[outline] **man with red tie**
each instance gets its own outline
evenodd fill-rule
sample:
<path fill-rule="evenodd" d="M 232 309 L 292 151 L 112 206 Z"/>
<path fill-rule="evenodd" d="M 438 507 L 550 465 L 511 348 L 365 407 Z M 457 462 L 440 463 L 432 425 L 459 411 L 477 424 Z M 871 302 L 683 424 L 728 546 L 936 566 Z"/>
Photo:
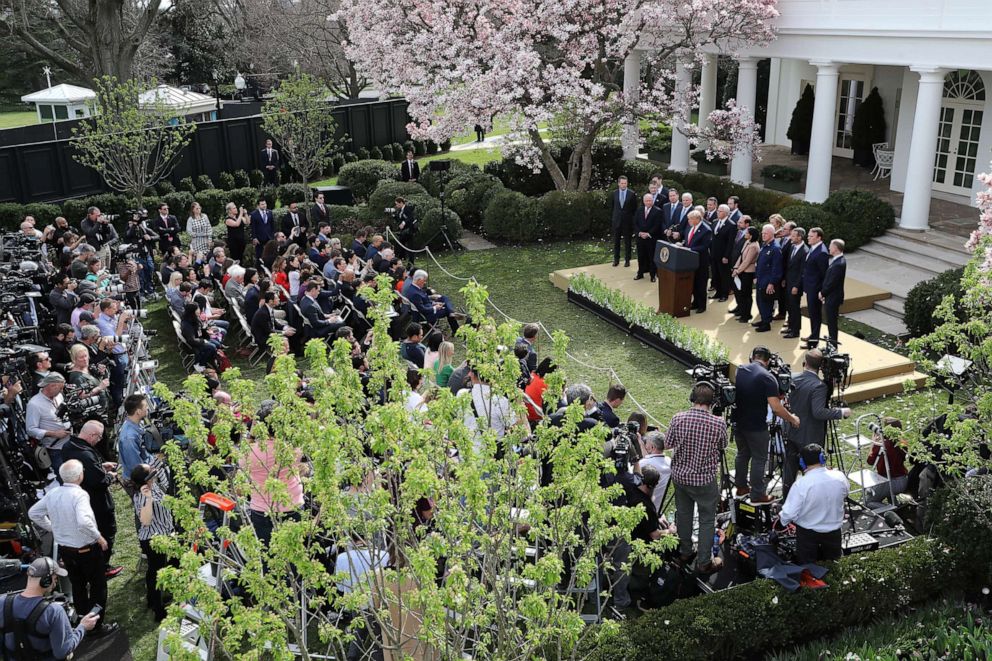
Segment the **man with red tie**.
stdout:
<path fill-rule="evenodd" d="M 656 281 L 656 270 L 654 264 L 654 251 L 657 239 L 661 237 L 662 226 L 660 210 L 654 204 L 654 195 L 649 193 L 642 196 L 642 204 L 637 210 L 634 215 L 637 252 L 638 272 L 634 279 L 638 280 L 643 279 L 645 273 L 650 274 L 652 283 Z"/>
<path fill-rule="evenodd" d="M 710 254 L 710 248 L 713 237 L 712 231 L 702 220 L 702 214 L 698 211 L 694 210 L 688 213 L 687 234 L 683 246 L 697 253 L 699 260 L 699 264 L 695 273 L 693 283 L 692 310 L 700 313 L 705 312 L 707 299 L 706 295 L 709 272 Z"/>

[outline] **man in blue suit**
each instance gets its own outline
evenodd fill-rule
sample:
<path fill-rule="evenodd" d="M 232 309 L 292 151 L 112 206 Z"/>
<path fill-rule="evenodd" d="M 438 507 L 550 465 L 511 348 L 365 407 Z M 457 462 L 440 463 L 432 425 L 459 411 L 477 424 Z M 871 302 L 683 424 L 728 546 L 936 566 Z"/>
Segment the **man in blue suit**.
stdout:
<path fill-rule="evenodd" d="M 772 319 L 774 302 L 777 296 L 777 288 L 781 283 L 783 275 L 783 263 L 781 251 L 775 239 L 775 230 L 772 224 L 765 224 L 761 230 L 762 246 L 757 260 L 755 276 L 757 295 L 757 304 L 761 320 L 753 324 L 756 328 L 756 332 L 767 332 L 771 330 L 770 323 Z"/>
<path fill-rule="evenodd" d="M 681 206 L 677 189 L 670 188 L 669 191 L 668 201 L 661 206 L 661 212 L 662 230 L 665 236 L 657 238 L 672 242 L 677 241 L 678 237 L 672 236 L 672 232 L 674 232 L 681 219 Z"/>
<path fill-rule="evenodd" d="M 683 246 L 697 253 L 699 259 L 699 263 L 694 275 L 693 285 L 692 310 L 701 313 L 705 312 L 707 299 L 707 285 L 709 274 L 710 252 L 713 236 L 712 230 L 702 220 L 702 215 L 699 211 L 693 210 L 688 213 L 686 234 Z"/>
<path fill-rule="evenodd" d="M 638 280 L 643 279 L 645 273 L 650 273 L 652 283 L 656 280 L 656 271 L 654 265 L 654 252 L 657 239 L 662 236 L 662 215 L 660 209 L 654 205 L 654 196 L 651 192 L 642 196 L 642 203 L 635 213 L 634 220 L 634 229 L 636 236 L 638 271 L 634 279 Z"/>
<path fill-rule="evenodd" d="M 807 349 L 815 347 L 820 336 L 822 317 L 822 303 L 820 295 L 830 258 L 827 248 L 823 242 L 823 229 L 815 227 L 808 230 L 809 248 L 805 260 L 802 277 L 802 291 L 805 292 L 811 330 L 810 334 L 805 340 Z"/>
<path fill-rule="evenodd" d="M 452 334 L 456 333 L 459 326 L 458 315 L 450 301 L 446 296 L 430 293 L 426 288 L 429 273 L 423 270 L 417 270 L 404 284 L 402 295 L 414 306 L 421 317 L 428 323 L 433 325 L 442 318 L 447 318 Z"/>
<path fill-rule="evenodd" d="M 320 283 L 312 280 L 306 283 L 304 295 L 300 302 L 300 310 L 310 325 L 306 328 L 308 339 L 319 338 L 326 338 L 334 334 L 340 328 L 345 325 L 343 321 L 339 316 L 325 313 L 319 302 L 321 291 Z"/>
<path fill-rule="evenodd" d="M 823 303 L 823 311 L 828 330 L 829 339 L 836 345 L 838 338 L 838 329 L 839 309 L 844 301 L 844 287 L 846 275 L 846 260 L 844 256 L 845 242 L 841 239 L 833 239 L 830 244 L 829 250 L 831 257 L 824 277 L 820 298 Z"/>
<path fill-rule="evenodd" d="M 260 255 L 266 243 L 274 238 L 273 216 L 271 211 L 267 209 L 267 203 L 264 198 L 260 198 L 257 203 L 257 208 L 250 215 L 253 244 L 256 250 L 256 255 Z"/>

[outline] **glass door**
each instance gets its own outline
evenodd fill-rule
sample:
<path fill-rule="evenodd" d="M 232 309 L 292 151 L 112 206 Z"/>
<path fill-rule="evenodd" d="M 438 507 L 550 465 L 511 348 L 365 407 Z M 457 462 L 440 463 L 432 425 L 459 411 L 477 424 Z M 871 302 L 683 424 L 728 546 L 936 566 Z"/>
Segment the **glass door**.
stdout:
<path fill-rule="evenodd" d="M 855 114 L 865 95 L 866 81 L 864 77 L 858 77 L 846 76 L 842 74 L 839 84 L 838 102 L 833 153 L 836 156 L 849 158 L 853 156 L 853 126 Z"/>
<path fill-rule="evenodd" d="M 970 195 L 976 167 L 983 110 L 976 108 L 948 104 L 942 107 L 938 133 L 938 139 L 934 172 L 934 188 L 955 194 Z"/>

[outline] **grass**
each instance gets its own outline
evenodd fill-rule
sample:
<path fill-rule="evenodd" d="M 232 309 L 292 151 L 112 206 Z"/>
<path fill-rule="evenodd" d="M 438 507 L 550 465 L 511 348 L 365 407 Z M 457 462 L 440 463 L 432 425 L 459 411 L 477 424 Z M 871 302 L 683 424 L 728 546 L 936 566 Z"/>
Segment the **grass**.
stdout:
<path fill-rule="evenodd" d="M 614 369 L 631 394 L 620 412 L 624 417 L 636 408 L 633 399 L 646 409 L 654 422 L 666 426 L 673 414 L 686 408 L 691 381 L 679 364 L 568 302 L 565 293 L 552 285 L 547 277 L 552 270 L 604 262 L 611 250 L 605 241 L 588 240 L 524 246 L 501 246 L 491 250 L 440 254 L 437 265 L 425 256 L 418 259 L 418 265 L 430 272 L 431 286 L 450 295 L 459 304 L 465 278 L 473 276 L 488 288 L 492 303 L 510 317 L 523 322 L 540 320 L 549 330 L 562 329 L 570 336 L 569 352 L 574 358 L 561 367 L 570 381 L 585 381 L 599 398 L 603 397 L 612 380 L 608 368 Z M 158 630 L 142 601 L 143 575 L 134 572 L 139 552 L 131 519 L 131 505 L 122 492 L 117 492 L 119 527 L 116 562 L 125 566 L 124 574 L 110 582 L 110 616 L 120 622 L 130 639 L 134 659 L 153 659 Z M 159 332 L 152 342 L 151 356 L 159 361 L 158 379 L 177 391 L 186 375 L 180 363 L 174 332 L 165 309 L 164 299 L 150 304 L 146 327 Z M 912 408 L 931 405 L 936 393 L 916 392 L 854 405 L 855 415 L 840 425 L 842 433 L 854 432 L 853 417 L 869 412 L 904 418 Z M 233 364 L 264 393 L 264 366 L 253 368 L 244 359 L 232 358 Z M 547 349 L 547 338 L 542 336 L 537 347 L 540 355 Z M 872 336 L 882 341 L 895 342 L 890 336 Z M 475 153 L 462 151 L 451 156 Z"/>
<path fill-rule="evenodd" d="M 36 111 L 14 111 L 10 112 L 4 112 L 0 113 L 0 129 L 7 129 L 38 124 L 38 117 Z"/>

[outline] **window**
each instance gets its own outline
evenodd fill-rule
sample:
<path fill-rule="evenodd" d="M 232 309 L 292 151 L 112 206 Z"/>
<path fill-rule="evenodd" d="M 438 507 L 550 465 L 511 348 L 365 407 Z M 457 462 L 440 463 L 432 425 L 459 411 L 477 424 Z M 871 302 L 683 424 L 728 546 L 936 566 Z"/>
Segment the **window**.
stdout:
<path fill-rule="evenodd" d="M 955 99 L 981 102 L 985 100 L 985 89 L 981 76 L 973 70 L 955 71 L 948 74 L 945 79 L 943 94 L 944 99 Z"/>
<path fill-rule="evenodd" d="M 68 107 L 63 105 L 54 105 L 55 117 L 56 120 L 64 120 L 68 119 Z"/>
<path fill-rule="evenodd" d="M 53 121 L 53 113 L 51 105 L 39 105 L 38 107 L 40 116 L 43 121 Z"/>

